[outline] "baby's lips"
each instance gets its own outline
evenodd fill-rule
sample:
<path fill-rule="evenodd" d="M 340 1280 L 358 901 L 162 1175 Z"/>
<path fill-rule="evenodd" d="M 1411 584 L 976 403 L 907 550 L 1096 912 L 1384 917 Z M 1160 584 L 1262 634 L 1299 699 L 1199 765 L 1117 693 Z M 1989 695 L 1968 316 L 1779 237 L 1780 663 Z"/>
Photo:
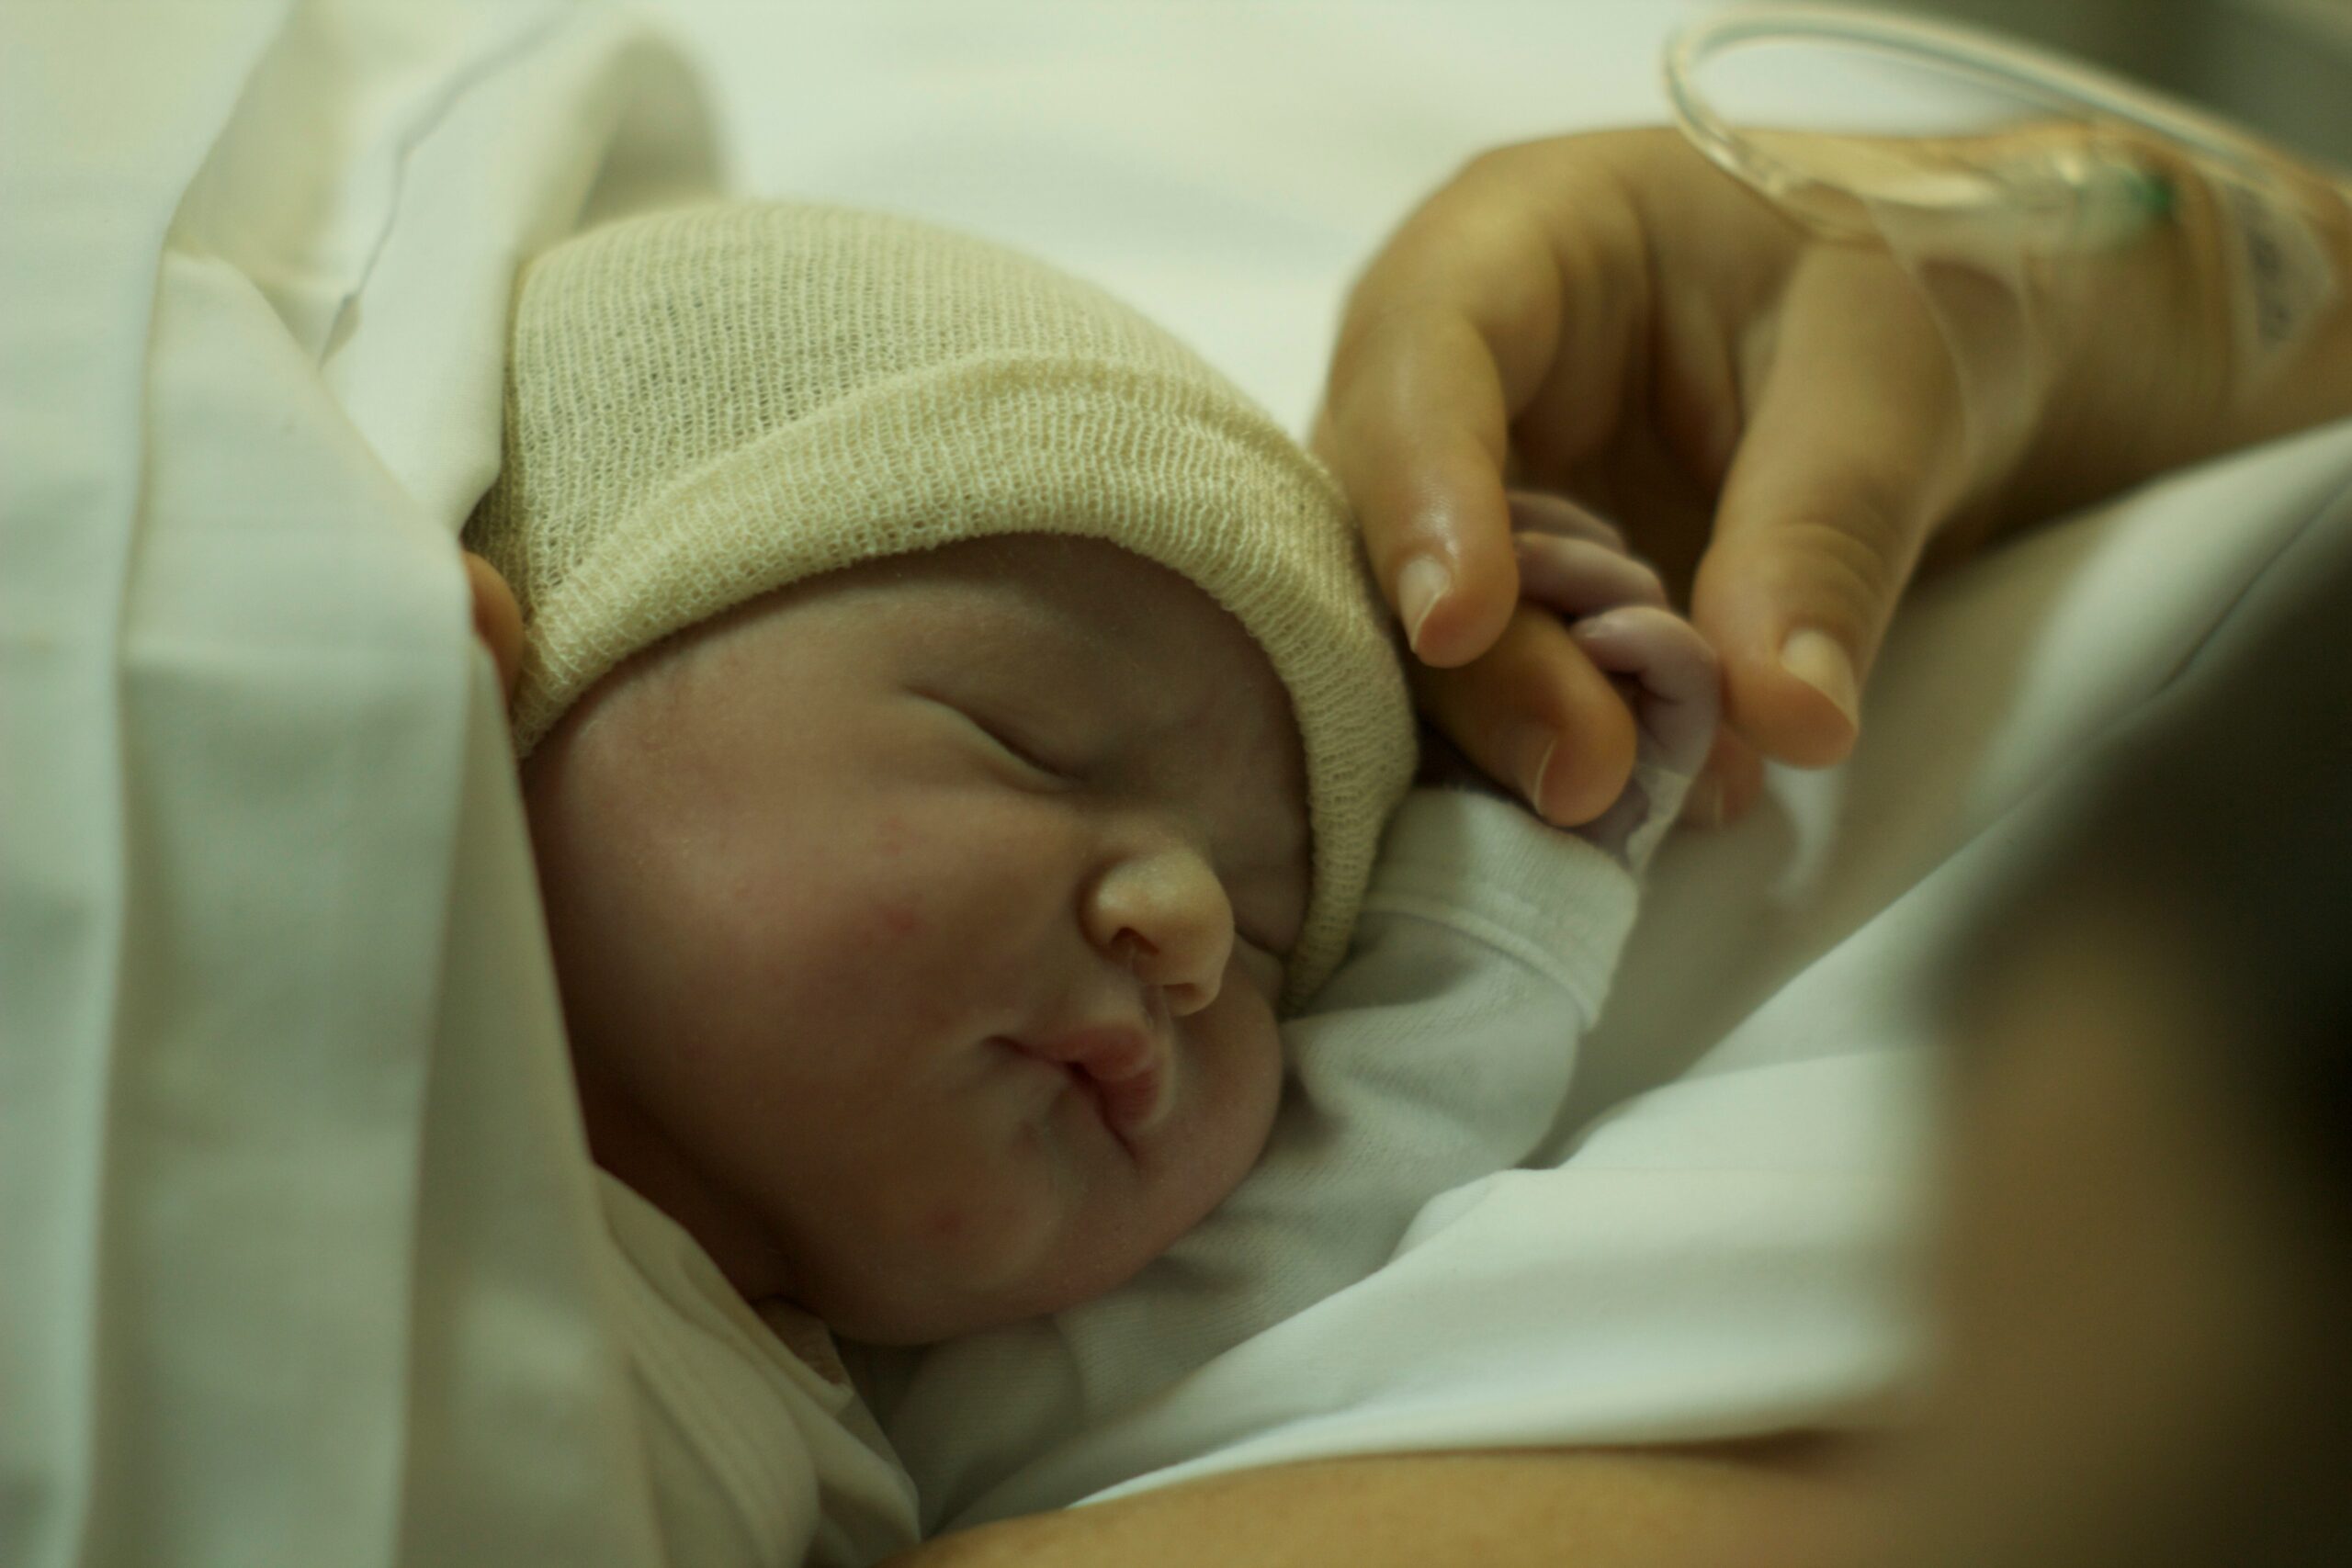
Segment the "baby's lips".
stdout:
<path fill-rule="evenodd" d="M 1140 1077 L 1155 1069 L 1160 1054 L 1159 1044 L 1148 1032 L 1134 1026 L 1117 1025 L 1082 1029 L 1035 1041 L 1017 1041 L 1022 1049 L 1044 1059 L 1079 1067 L 1099 1081 L 1111 1082 Z"/>
<path fill-rule="evenodd" d="M 1153 1032 L 1136 1026 L 1114 1025 L 1082 1029 L 1035 1040 L 1016 1040 L 1013 1044 L 1025 1054 L 1067 1067 L 1082 1079 L 1099 1101 L 1105 1120 L 1125 1142 L 1130 1140 L 1155 1122 L 1165 1099 L 1168 1081 L 1166 1049 Z"/>
<path fill-rule="evenodd" d="M 1155 1069 L 1141 1076 L 1116 1080 L 1093 1080 L 1092 1090 L 1099 1098 L 1107 1122 L 1132 1147 L 1133 1140 L 1155 1122 L 1164 1094 L 1162 1075 Z"/>

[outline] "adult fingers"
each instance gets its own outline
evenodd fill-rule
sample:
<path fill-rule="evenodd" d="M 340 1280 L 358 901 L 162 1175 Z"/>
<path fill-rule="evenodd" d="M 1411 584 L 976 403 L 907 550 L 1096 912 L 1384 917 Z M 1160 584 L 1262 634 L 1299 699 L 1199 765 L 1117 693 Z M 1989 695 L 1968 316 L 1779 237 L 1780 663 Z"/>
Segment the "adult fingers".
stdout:
<path fill-rule="evenodd" d="M 1566 373 L 1590 395 L 1569 399 L 1592 424 L 1583 439 L 1597 439 L 1610 422 L 1645 283 L 1639 230 L 1626 203 L 1592 172 L 1598 164 L 1561 156 L 1557 144 L 1535 144 L 1484 155 L 1405 221 L 1358 282 L 1344 310 L 1315 442 L 1356 507 L 1375 575 L 1422 663 L 1459 667 L 1491 648 L 1512 619 L 1519 597 L 1504 481 L 1513 418 L 1542 389 Z M 1544 215 L 1566 205 L 1578 211 L 1570 257 Z M 1563 450 L 1574 450 L 1579 432 L 1554 433 Z"/>
<path fill-rule="evenodd" d="M 1631 774 L 1637 744 L 1634 717 L 1608 675 L 1598 670 L 1555 613 L 1537 604 L 1520 605 L 1488 650 L 1468 665 L 1452 669 L 1414 668 L 1412 675 L 1419 705 L 1480 769 L 1518 790 L 1544 819 L 1562 827 L 1594 819 L 1622 793 Z"/>
<path fill-rule="evenodd" d="M 1957 500 L 1966 448 L 1957 382 L 1931 318 L 1894 264 L 1860 248 L 1823 247 L 1792 277 L 1772 354 L 1725 484 L 1712 540 L 1693 583 L 1692 618 L 1723 658 L 1726 720 L 1762 753 L 1797 765 L 1823 766 L 1843 759 L 1860 731 L 1860 694 L 1887 623 L 1934 524 Z"/>

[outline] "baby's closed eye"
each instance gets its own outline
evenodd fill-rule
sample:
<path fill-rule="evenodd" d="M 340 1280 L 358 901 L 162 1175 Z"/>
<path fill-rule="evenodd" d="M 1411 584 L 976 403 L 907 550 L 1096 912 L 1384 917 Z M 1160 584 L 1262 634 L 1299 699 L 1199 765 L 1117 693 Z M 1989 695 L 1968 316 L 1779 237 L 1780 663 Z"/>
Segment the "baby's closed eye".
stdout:
<path fill-rule="evenodd" d="M 1052 725 L 1023 711 L 1018 703 L 993 699 L 986 691 L 918 689 L 911 694 L 951 717 L 956 729 L 971 739 L 990 761 L 1019 774 L 1023 785 L 1044 785 L 1047 793 L 1072 795 L 1071 809 L 1082 809 L 1078 798 L 1082 791 L 1116 795 L 1120 786 L 1102 759 L 1110 741 L 1100 736 L 1082 741 L 1069 724 L 1057 734 Z M 1288 882 L 1260 870 L 1212 867 L 1228 912 L 1236 954 L 1278 977 L 1296 947 L 1300 895 Z"/>
<path fill-rule="evenodd" d="M 1000 750 L 1035 772 L 1065 781 L 1071 781 L 1074 775 L 1071 768 L 1048 760 L 1042 753 L 1044 749 L 1037 741 L 1022 739 L 1013 727 L 967 712 L 969 721 Z"/>
<path fill-rule="evenodd" d="M 1066 784 L 1080 783 L 1083 771 L 1067 741 L 1040 734 L 1038 727 L 984 704 L 920 692 L 914 694 L 956 716 L 966 729 L 978 738 L 990 750 L 1041 779 Z"/>

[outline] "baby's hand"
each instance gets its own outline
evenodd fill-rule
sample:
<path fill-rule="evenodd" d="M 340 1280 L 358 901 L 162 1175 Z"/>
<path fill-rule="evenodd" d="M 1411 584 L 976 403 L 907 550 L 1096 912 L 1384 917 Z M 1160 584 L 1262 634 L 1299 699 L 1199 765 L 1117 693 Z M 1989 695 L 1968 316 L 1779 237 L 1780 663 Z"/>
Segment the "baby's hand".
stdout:
<path fill-rule="evenodd" d="M 1617 530 L 1562 499 L 1520 491 L 1511 500 L 1521 600 L 1542 604 L 1567 617 L 1570 635 L 1599 668 L 1611 676 L 1636 719 L 1637 749 L 1633 776 L 1624 792 L 1600 818 L 1574 830 L 1639 873 L 1681 807 L 1682 799 L 1711 750 L 1720 711 L 1719 673 L 1714 651 L 1686 619 L 1673 612 L 1656 571 L 1628 554 Z"/>

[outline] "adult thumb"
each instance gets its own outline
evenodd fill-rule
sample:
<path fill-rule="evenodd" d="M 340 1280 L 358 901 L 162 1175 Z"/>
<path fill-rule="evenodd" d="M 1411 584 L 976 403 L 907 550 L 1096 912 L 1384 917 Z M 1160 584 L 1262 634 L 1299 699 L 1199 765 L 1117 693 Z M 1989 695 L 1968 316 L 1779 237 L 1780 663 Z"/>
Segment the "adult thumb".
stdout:
<path fill-rule="evenodd" d="M 1887 626 L 1932 529 L 1951 510 L 1962 488 L 1966 446 L 1957 380 L 1931 320 L 1914 295 L 1856 288 L 1852 277 L 1838 280 L 1830 308 L 1805 310 L 1807 280 L 1793 282 L 1774 353 L 1723 486 L 1713 536 L 1692 582 L 1692 616 L 1723 660 L 1725 723 L 1768 757 L 1803 766 L 1829 765 L 1848 755 L 1861 728 L 1863 689 Z"/>

